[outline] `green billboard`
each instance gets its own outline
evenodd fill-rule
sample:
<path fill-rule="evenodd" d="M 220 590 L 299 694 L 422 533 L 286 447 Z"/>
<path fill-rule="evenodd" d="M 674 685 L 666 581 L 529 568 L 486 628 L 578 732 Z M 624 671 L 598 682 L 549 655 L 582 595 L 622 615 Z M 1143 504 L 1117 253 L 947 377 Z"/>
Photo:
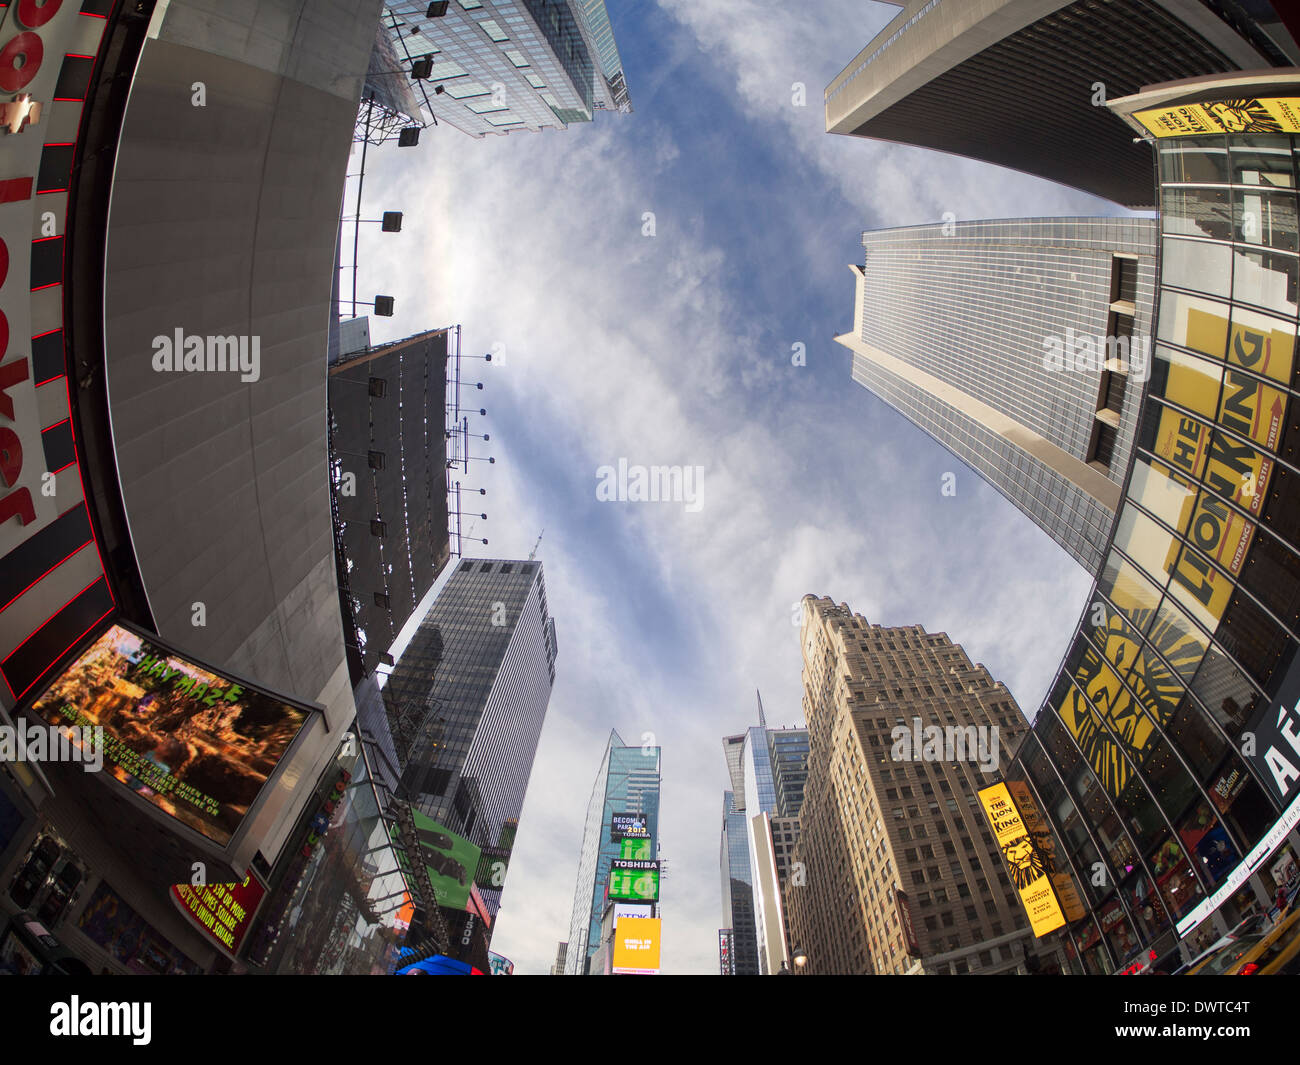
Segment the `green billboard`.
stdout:
<path fill-rule="evenodd" d="M 419 839 L 420 851 L 437 895 L 438 905 L 460 910 L 467 909 L 470 889 L 481 858 L 481 848 L 460 837 L 418 811 L 412 812 Z"/>
<path fill-rule="evenodd" d="M 615 859 L 612 864 L 609 882 L 609 898 L 614 900 L 635 901 L 657 901 L 659 896 L 660 867 L 657 861 Z"/>
<path fill-rule="evenodd" d="M 625 861 L 645 861 L 652 860 L 652 841 L 648 838 L 640 838 L 626 837 L 620 841 L 620 848 L 619 859 Z"/>

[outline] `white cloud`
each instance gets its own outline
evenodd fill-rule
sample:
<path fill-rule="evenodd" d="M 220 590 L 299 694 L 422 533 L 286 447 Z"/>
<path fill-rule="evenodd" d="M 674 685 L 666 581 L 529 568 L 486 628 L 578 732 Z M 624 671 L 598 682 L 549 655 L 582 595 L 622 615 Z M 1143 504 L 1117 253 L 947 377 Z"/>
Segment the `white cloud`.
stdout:
<path fill-rule="evenodd" d="M 720 739 L 756 721 L 752 690 L 761 686 L 772 725 L 800 720 L 800 656 L 790 608 L 806 592 L 831 595 L 873 620 L 946 631 L 1030 700 L 1022 708 L 1032 713 L 1075 620 L 1087 580 L 1065 573 L 1064 556 L 969 474 L 947 512 L 936 507 L 939 450 L 905 429 L 842 373 L 791 368 L 789 339 L 772 344 L 755 317 L 773 310 L 735 305 L 735 276 L 780 268 L 784 248 L 762 262 L 736 263 L 699 213 L 674 214 L 671 179 L 683 157 L 670 121 L 695 122 L 705 115 L 662 116 L 640 105 L 631 116 L 598 115 L 593 125 L 475 142 L 441 126 L 412 154 L 386 148 L 372 154 L 367 211 L 402 209 L 408 217 L 402 235 L 363 234 L 362 262 L 376 289 L 396 295 L 399 318 L 371 323 L 397 337 L 438 324 L 462 322 L 467 353 L 505 344 L 505 365 L 467 364 L 466 379 L 489 382 L 480 398 L 497 465 L 476 467 L 471 483 L 486 486 L 488 557 L 523 557 L 545 526 L 541 552 L 559 643 L 558 676 L 530 785 L 494 945 L 524 972 L 546 972 L 568 928 L 585 810 L 610 726 L 632 743 L 651 730 L 665 750 L 661 844 L 671 869 L 664 893 L 666 972 L 714 972 L 721 900 L 717 862 L 721 793 L 728 786 Z M 829 136 L 820 130 L 821 71 L 848 60 L 873 32 L 857 1 L 831 4 L 813 20 L 799 6 L 664 3 L 738 89 L 762 142 L 785 142 L 813 171 L 787 202 L 815 228 L 833 225 L 852 234 L 876 216 L 900 222 L 929 220 L 941 205 L 960 214 L 1055 212 L 1069 200 L 1042 185 L 975 181 L 973 165 Z M 671 504 L 596 504 L 595 469 L 620 457 L 636 463 L 704 465 L 706 505 L 697 515 Z M 842 286 L 843 316 L 805 340 L 825 358 L 851 315 L 852 281 L 836 260 L 831 275 Z M 688 35 L 668 42 L 682 63 L 667 76 L 697 76 Z M 807 80 L 809 107 L 789 107 L 789 86 Z M 835 189 L 854 211 L 826 218 Z M 640 235 L 644 211 L 656 212 L 657 236 Z"/>

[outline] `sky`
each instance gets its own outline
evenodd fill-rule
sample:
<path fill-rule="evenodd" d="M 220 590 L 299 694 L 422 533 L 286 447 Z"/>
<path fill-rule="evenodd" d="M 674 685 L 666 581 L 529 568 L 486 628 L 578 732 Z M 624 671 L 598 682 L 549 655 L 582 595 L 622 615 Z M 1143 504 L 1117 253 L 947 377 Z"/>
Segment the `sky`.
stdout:
<path fill-rule="evenodd" d="M 1038 179 L 940 153 L 825 133 L 822 90 L 892 16 L 891 6 L 854 0 L 779 5 L 760 0 L 613 0 L 608 4 L 634 113 L 597 113 L 592 124 L 476 140 L 446 125 L 427 130 L 415 150 L 386 145 L 368 154 L 363 217 L 403 210 L 402 233 L 362 232 L 361 289 L 396 296 L 396 316 L 370 320 L 374 343 L 458 323 L 465 354 L 494 353 L 492 362 L 465 361 L 464 380 L 485 383 L 468 401 L 489 411 L 470 430 L 488 435 L 466 485 L 488 490 L 468 506 L 485 512 L 466 557 L 526 558 L 537 539 L 558 640 L 557 674 L 491 946 L 524 973 L 546 973 L 569 930 L 585 814 L 609 732 L 662 747 L 663 972 L 715 974 L 722 909 L 718 849 L 727 773 L 720 740 L 757 722 L 756 689 L 772 726 L 802 723 L 797 604 L 805 593 L 830 596 L 873 622 L 945 632 L 1008 688 L 1032 718 L 1057 669 L 1092 582 L 1061 548 L 938 444 L 850 379 L 850 354 L 832 338 L 852 329 L 854 287 L 848 264 L 862 262 L 862 230 L 956 219 L 1125 214 L 1117 205 Z M 697 504 L 600 499 L 601 466 L 698 467 Z M 956 495 L 940 493 L 947 472 L 956 473 Z"/>

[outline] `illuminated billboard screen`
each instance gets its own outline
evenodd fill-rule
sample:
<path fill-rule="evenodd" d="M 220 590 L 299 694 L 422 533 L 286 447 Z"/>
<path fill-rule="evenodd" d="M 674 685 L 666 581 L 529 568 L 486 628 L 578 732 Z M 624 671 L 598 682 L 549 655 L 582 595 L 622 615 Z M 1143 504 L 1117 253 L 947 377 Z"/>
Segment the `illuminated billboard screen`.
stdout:
<path fill-rule="evenodd" d="M 231 957 L 237 954 L 258 907 L 265 894 L 265 888 L 250 874 L 242 883 L 212 884 L 201 886 L 182 884 L 171 886 L 170 893 L 173 901 L 201 932 Z"/>
<path fill-rule="evenodd" d="M 66 669 L 32 707 L 49 724 L 103 729 L 104 769 L 141 798 L 221 846 L 228 844 L 312 711 L 258 691 L 182 657 L 156 640 L 114 624 Z"/>
<path fill-rule="evenodd" d="M 625 837 L 620 841 L 619 859 L 625 861 L 648 861 L 653 859 L 653 844 L 650 838 Z"/>
<path fill-rule="evenodd" d="M 1043 856 L 1034 846 L 1028 831 L 1005 782 L 979 790 L 978 795 L 991 825 L 1010 877 L 1017 890 L 1036 938 L 1064 926 L 1066 922 L 1043 862 Z"/>
<path fill-rule="evenodd" d="M 614 934 L 614 947 L 612 970 L 614 974 L 635 974 L 652 975 L 660 972 L 660 961 L 661 920 L 657 918 L 626 918 L 619 922 Z"/>
<path fill-rule="evenodd" d="M 414 823 L 419 837 L 420 853 L 436 893 L 439 906 L 460 910 L 468 908 L 474 873 L 480 863 L 481 849 L 418 811 L 412 811 Z"/>
<path fill-rule="evenodd" d="M 643 814 L 633 813 L 613 813 L 611 821 L 611 831 L 610 842 L 618 842 L 627 838 L 648 839 L 650 835 L 647 816 Z"/>
<path fill-rule="evenodd" d="M 660 870 L 658 861 L 623 861 L 615 859 L 612 864 L 609 881 L 609 898 L 613 900 L 634 901 L 658 901 Z"/>

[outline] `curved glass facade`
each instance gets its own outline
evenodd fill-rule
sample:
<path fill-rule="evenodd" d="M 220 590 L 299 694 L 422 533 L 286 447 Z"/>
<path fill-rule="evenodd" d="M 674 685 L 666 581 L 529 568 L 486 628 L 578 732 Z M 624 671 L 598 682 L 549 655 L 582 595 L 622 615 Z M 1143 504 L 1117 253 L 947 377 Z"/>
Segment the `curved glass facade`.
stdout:
<path fill-rule="evenodd" d="M 1300 379 L 1296 347 L 1298 299 L 1297 168 L 1300 138 L 1276 133 L 1169 137 L 1158 141 L 1161 246 L 1154 361 L 1124 498 L 1097 582 L 1053 688 L 1007 774 L 1041 810 L 1058 874 L 1073 878 L 1090 911 L 1055 934 L 1078 972 L 1111 972 L 1140 950 L 1164 951 L 1183 938 L 1191 951 L 1253 909 L 1269 910 L 1279 855 L 1299 849 L 1294 825 L 1300 809 L 1300 731 L 1294 710 L 1300 690 Z"/>

